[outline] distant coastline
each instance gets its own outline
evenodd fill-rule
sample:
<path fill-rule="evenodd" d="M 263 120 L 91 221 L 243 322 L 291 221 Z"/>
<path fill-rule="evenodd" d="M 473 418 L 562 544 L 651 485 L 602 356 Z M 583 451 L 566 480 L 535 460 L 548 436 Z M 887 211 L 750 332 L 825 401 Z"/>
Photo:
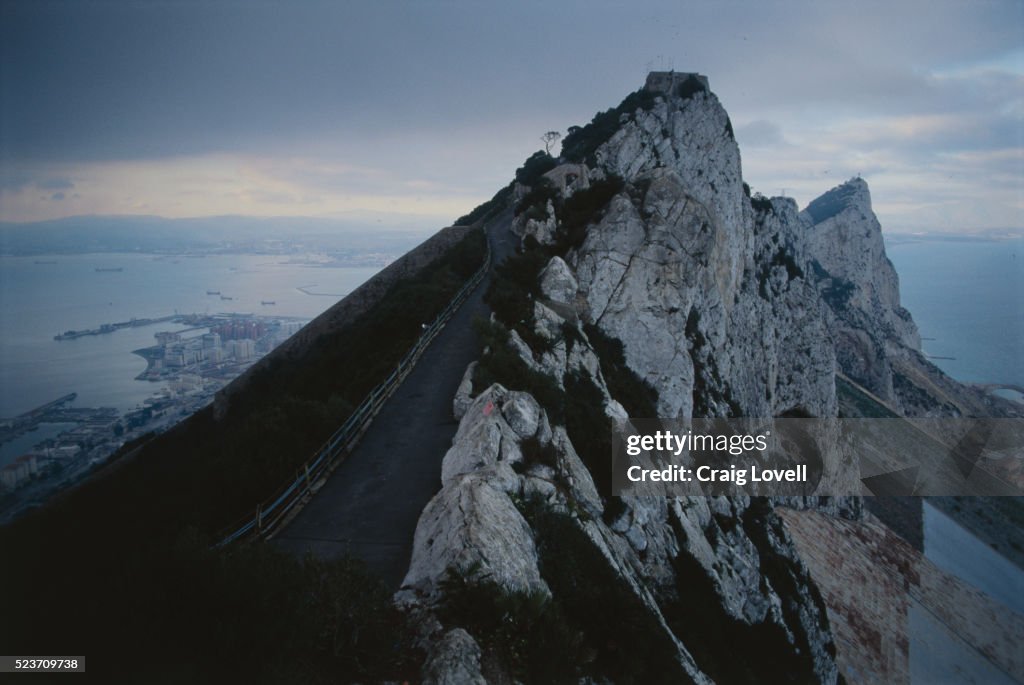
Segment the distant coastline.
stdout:
<path fill-rule="evenodd" d="M 1024 240 L 1024 229 L 999 229 L 982 231 L 975 233 L 910 232 L 883 232 L 883 238 L 887 245 L 897 245 L 911 243 L 938 242 L 952 242 L 956 243 L 973 242 L 991 243 L 996 242 L 1008 242 Z"/>

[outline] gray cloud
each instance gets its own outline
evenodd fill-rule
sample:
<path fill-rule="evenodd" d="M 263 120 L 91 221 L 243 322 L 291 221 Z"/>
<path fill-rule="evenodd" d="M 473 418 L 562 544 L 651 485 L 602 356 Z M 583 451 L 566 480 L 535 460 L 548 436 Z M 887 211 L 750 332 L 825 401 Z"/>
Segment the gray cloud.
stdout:
<path fill-rule="evenodd" d="M 35 186 L 41 189 L 52 190 L 68 190 L 74 188 L 74 184 L 69 178 L 46 178 L 35 182 Z"/>
<path fill-rule="evenodd" d="M 735 133 L 739 144 L 743 147 L 755 147 L 781 144 L 785 142 L 781 130 L 777 124 L 766 120 L 756 120 L 742 126 L 737 127 Z"/>
<path fill-rule="evenodd" d="M 126 158 L 241 149 L 331 134 L 384 136 L 394 128 L 444 134 L 489 120 L 554 119 L 557 127 L 588 119 L 595 109 L 608 107 L 642 82 L 646 62 L 706 72 L 728 107 L 770 107 L 798 102 L 860 107 L 931 101 L 935 93 L 917 65 L 975 59 L 1020 45 L 1019 12 L 1015 4 L 930 3 L 927 8 L 868 3 L 853 13 L 847 3 L 651 3 L 634 6 L 579 2 L 517 3 L 499 7 L 471 2 L 306 4 L 18 3 L 4 5 L 0 42 L 6 109 L 2 154 L 18 157 L 73 158 Z"/>
<path fill-rule="evenodd" d="M 315 192 L 341 187 L 353 192 L 405 188 L 489 196 L 539 144 L 539 133 L 585 122 L 641 85 L 648 66 L 702 71 L 733 117 L 747 165 L 760 170 L 759 154 L 775 154 L 787 143 L 809 145 L 807 157 L 823 156 L 818 171 L 845 165 L 881 169 L 957 161 L 955 154 L 979 153 L 970 163 L 979 175 L 999 163 L 1002 174 L 1018 173 L 1020 164 L 979 154 L 1022 146 L 1021 69 L 1005 56 L 1024 53 L 1024 4 L 1014 1 L 971 3 L 954 0 L 842 3 L 804 1 L 595 3 L 590 0 L 485 4 L 464 0 L 435 3 L 380 2 L 346 3 L 71 3 L 45 1 L 0 3 L 0 189 L 36 187 L 62 193 L 72 181 L 56 175 L 15 173 L 11 170 L 110 160 L 151 160 L 226 152 L 276 159 L 293 156 L 336 164 L 267 172 Z M 898 117 L 949 117 L 950 126 L 917 129 L 908 134 L 871 125 Z M 862 159 L 884 153 L 885 161 Z"/>
<path fill-rule="evenodd" d="M 56 191 L 69 190 L 75 187 L 73 181 L 69 178 L 35 174 L 28 171 L 15 169 L 8 167 L 0 167 L 0 191 L 16 191 L 30 187 L 42 190 L 52 190 Z"/>

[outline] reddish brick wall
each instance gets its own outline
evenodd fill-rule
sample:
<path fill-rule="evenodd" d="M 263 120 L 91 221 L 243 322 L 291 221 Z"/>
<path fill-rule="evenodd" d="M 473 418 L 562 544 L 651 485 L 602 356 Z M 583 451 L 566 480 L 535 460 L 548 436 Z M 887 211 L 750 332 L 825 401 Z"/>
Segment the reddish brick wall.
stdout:
<path fill-rule="evenodd" d="M 956 636 L 1001 670 L 1024 683 L 1024 656 L 1020 647 L 1024 631 L 1024 618 L 961 580 L 942 571 L 871 515 L 859 522 L 836 519 L 818 513 L 778 509 L 794 541 L 822 593 L 836 640 L 839 667 L 849 683 L 907 683 L 910 677 L 909 658 L 908 611 L 911 601 L 916 601 Z"/>

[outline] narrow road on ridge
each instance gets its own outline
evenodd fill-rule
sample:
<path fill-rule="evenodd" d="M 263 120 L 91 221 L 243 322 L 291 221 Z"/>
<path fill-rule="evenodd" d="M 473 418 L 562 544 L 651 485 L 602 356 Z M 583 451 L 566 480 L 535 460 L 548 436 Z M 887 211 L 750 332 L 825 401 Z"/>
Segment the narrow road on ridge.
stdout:
<path fill-rule="evenodd" d="M 310 552 L 318 558 L 336 558 L 348 554 L 361 559 L 393 589 L 398 589 L 410 562 L 413 535 L 421 511 L 440 488 L 441 460 L 450 446 L 458 425 L 452 413 L 452 400 L 466 368 L 477 356 L 478 340 L 472 325 L 473 318 L 490 316 L 482 297 L 492 277 L 487 275 L 428 348 L 394 395 L 387 401 L 355 449 L 299 513 L 273 537 L 276 547 L 300 556 Z M 492 268 L 513 252 L 517 239 L 508 229 L 512 216 L 508 209 L 490 222 L 487 229 L 492 251 Z"/>

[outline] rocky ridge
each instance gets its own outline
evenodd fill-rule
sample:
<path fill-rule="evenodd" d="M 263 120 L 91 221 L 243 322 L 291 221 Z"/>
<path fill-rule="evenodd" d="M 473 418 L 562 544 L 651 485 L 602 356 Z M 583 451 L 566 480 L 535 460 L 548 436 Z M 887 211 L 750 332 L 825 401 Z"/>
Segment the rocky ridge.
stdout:
<path fill-rule="evenodd" d="M 609 451 L 600 437 L 610 419 L 632 416 L 838 416 L 836 373 L 841 371 L 909 415 L 979 411 L 989 401 L 949 380 L 923 358 L 914 321 L 899 305 L 897 276 L 887 259 L 865 181 L 854 178 L 799 211 L 793 200 L 752 195 L 742 179 L 740 157 L 728 116 L 701 76 L 652 73 L 645 88 L 566 138 L 561 161 L 550 160 L 515 188 L 516 218 L 512 227 L 525 252 L 503 268 L 489 296 L 495 316 L 483 333 L 487 346 L 479 362 L 469 367 L 453 403 L 459 430 L 443 461 L 442 489 L 421 514 L 410 567 L 397 601 L 422 617 L 423 642 L 430 656 L 426 679 L 436 683 L 522 680 L 612 682 L 649 680 L 638 644 L 657 645 L 658 682 L 838 682 L 835 648 L 822 599 L 773 507 L 784 504 L 856 519 L 860 501 L 772 500 L 742 498 L 613 498 L 608 491 Z M 538 679 L 535 647 L 509 645 L 517 631 L 556 635 L 564 663 L 552 655 Z M 485 602 L 475 614 L 457 596 L 484 587 L 487 597 L 501 596 L 509 633 L 486 617 L 499 609 Z M 565 557 L 580 563 L 567 570 Z"/>

